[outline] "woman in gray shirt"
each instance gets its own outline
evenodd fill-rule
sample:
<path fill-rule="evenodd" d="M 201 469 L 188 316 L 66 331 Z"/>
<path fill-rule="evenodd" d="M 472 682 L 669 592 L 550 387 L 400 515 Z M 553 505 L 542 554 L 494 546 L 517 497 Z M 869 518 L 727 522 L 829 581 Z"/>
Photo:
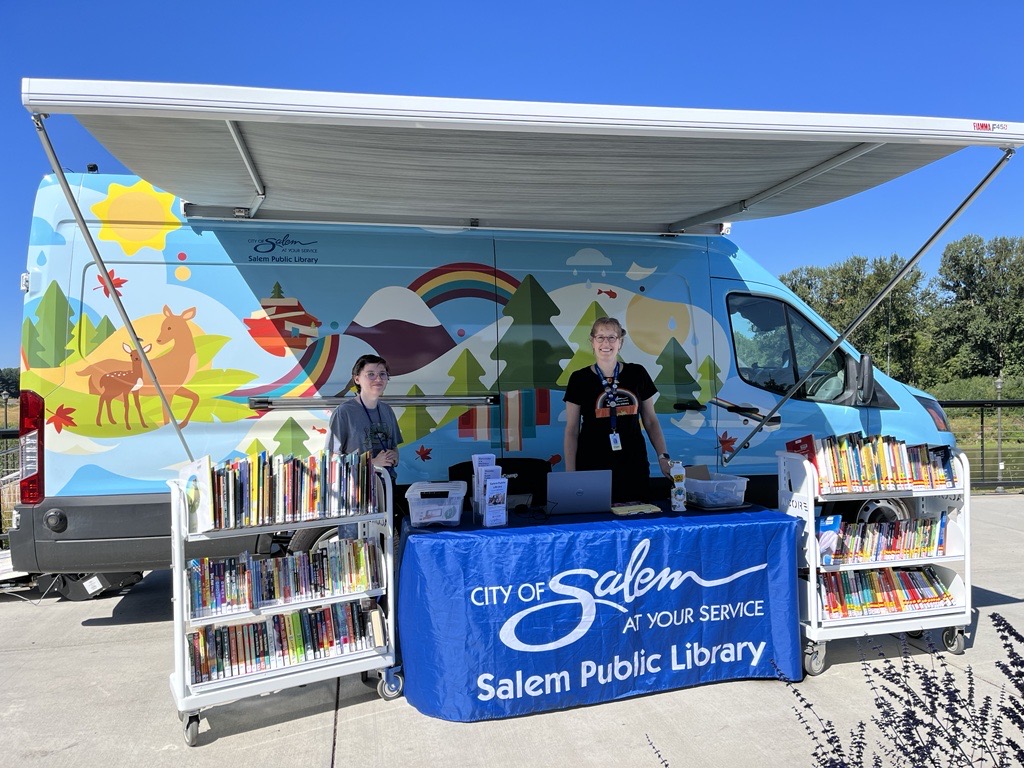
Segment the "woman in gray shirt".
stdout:
<path fill-rule="evenodd" d="M 355 398 L 347 399 L 335 409 L 331 417 L 326 445 L 327 449 L 342 453 L 371 451 L 373 465 L 387 469 L 393 480 L 397 477 L 398 445 L 403 441 L 395 413 L 390 406 L 380 400 L 387 386 L 389 379 L 388 366 L 384 359 L 375 355 L 363 355 L 353 364 L 352 375 L 357 394 Z"/>

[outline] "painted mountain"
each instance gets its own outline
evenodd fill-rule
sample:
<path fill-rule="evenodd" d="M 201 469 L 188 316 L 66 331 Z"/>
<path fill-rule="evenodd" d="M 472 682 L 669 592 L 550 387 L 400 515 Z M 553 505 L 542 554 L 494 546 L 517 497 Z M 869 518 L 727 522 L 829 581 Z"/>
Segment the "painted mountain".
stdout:
<path fill-rule="evenodd" d="M 435 360 L 456 346 L 455 342 L 420 296 L 408 288 L 389 286 L 371 295 L 346 330 L 344 334 L 365 341 L 382 357 L 387 360 L 392 375 L 397 376 L 419 369 Z"/>

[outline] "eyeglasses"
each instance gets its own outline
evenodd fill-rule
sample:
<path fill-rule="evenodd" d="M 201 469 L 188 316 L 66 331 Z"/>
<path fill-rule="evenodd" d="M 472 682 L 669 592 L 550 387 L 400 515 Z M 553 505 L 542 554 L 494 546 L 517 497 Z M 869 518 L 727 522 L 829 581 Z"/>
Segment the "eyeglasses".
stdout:
<path fill-rule="evenodd" d="M 371 371 L 364 371 L 362 375 L 365 375 L 369 381 L 385 381 L 389 380 L 389 374 L 385 372 L 376 373 Z"/>
<path fill-rule="evenodd" d="M 619 340 L 621 338 L 615 334 L 615 336 L 597 335 L 595 336 L 591 336 L 592 339 L 600 343 L 611 343 Z"/>

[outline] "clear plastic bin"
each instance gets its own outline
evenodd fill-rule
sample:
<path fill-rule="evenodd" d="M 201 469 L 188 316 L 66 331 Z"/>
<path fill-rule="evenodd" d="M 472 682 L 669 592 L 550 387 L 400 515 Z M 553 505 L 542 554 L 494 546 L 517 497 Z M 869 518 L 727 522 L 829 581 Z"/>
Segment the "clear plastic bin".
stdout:
<path fill-rule="evenodd" d="M 730 507 L 741 506 L 744 502 L 745 492 L 748 480 L 744 477 L 717 473 L 711 473 L 708 480 L 697 479 L 687 476 L 685 483 L 687 504 L 705 508 Z"/>
<path fill-rule="evenodd" d="M 467 486 L 464 481 L 453 481 L 449 482 L 414 482 L 405 493 L 409 506 L 411 526 L 422 527 L 435 524 L 453 527 L 459 525 Z"/>

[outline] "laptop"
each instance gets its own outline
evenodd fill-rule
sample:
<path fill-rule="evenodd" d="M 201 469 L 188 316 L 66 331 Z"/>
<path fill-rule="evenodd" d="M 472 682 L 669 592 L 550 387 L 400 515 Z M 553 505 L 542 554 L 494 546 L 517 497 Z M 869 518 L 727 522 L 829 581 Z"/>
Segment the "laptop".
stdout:
<path fill-rule="evenodd" d="M 552 472 L 547 475 L 547 495 L 548 513 L 552 515 L 610 512 L 612 496 L 612 470 L 587 470 L 571 472 Z"/>

